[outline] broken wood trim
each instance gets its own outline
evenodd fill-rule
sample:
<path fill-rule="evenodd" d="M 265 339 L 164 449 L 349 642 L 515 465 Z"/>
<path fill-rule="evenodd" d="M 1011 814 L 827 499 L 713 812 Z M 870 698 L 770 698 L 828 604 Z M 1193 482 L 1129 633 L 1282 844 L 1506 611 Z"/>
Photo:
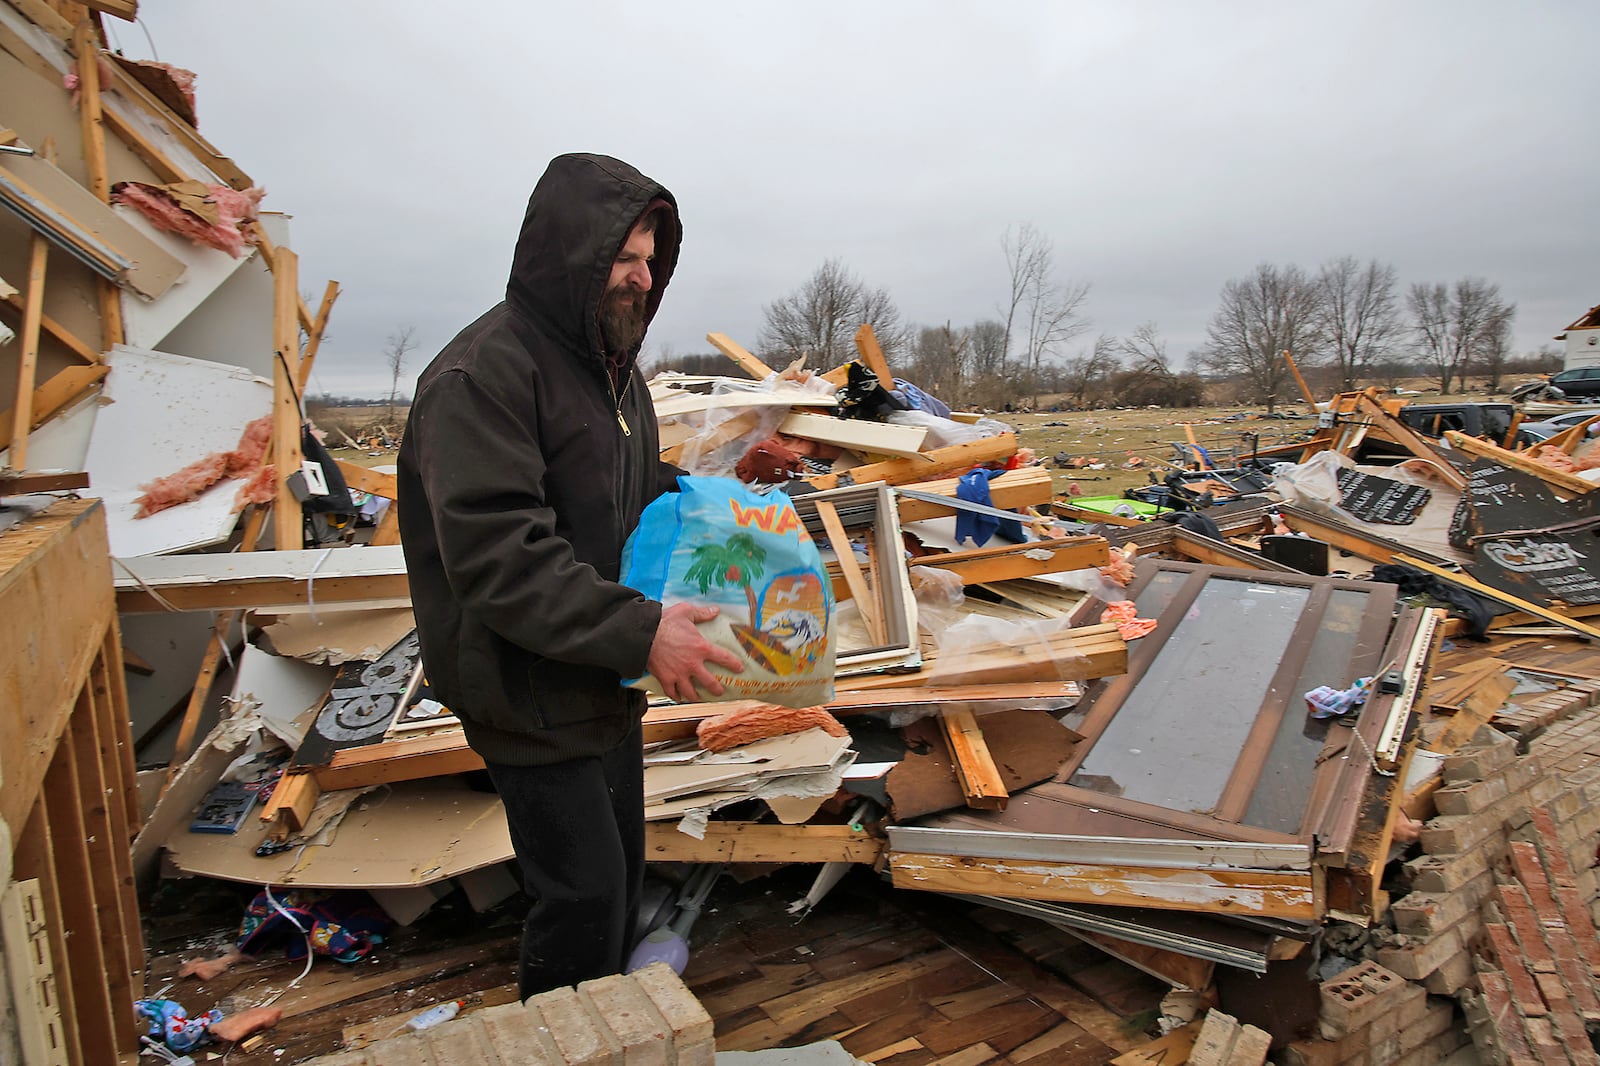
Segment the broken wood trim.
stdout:
<path fill-rule="evenodd" d="M 1126 838 L 1122 836 L 1017 832 L 998 833 L 976 829 L 892 825 L 887 829 L 891 849 L 917 853 L 1029 861 L 1042 860 L 1093 866 L 1127 866 L 1148 865 L 1197 870 L 1226 869 L 1308 873 L 1314 858 L 1312 846 L 1301 841 L 1260 841 L 1237 839 Z"/>
<path fill-rule="evenodd" d="M 1013 433 L 1004 433 L 978 440 L 922 452 L 920 459 L 896 459 L 862 466 L 840 473 L 831 473 L 807 479 L 807 483 L 818 489 L 831 489 L 846 485 L 860 485 L 880 481 L 891 485 L 916 482 L 957 472 L 965 472 L 979 464 L 1005 460 L 1017 452 L 1017 440 Z"/>
<path fill-rule="evenodd" d="M 737 365 L 747 374 L 756 381 L 762 381 L 776 372 L 761 360 L 725 334 L 717 332 L 708 332 L 705 337 L 711 345 Z"/>
<path fill-rule="evenodd" d="M 8 166 L 0 164 L 0 202 L 10 209 L 38 235 L 42 235 L 74 257 L 100 277 L 115 280 L 125 280 L 136 265 L 134 260 L 117 247 L 109 243 L 68 211 L 39 192 Z M 152 298 L 160 293 L 150 291 Z"/>
<path fill-rule="evenodd" d="M 1588 639 L 1600 638 L 1600 629 L 1537 604 L 1527 601 L 1483 583 L 1465 573 L 1458 573 L 1410 556 L 1397 556 L 1396 562 L 1423 570 L 1441 579 L 1475 593 L 1572 631 Z"/>
<path fill-rule="evenodd" d="M 1287 873 L 1246 870 L 1200 870 L 1146 866 L 1095 866 L 1039 860 L 986 860 L 969 857 L 904 852 L 891 849 L 888 856 L 892 882 L 896 888 L 981 895 L 998 895 L 1089 904 L 1236 914 L 1303 921 L 1319 918 L 1310 871 Z"/>
<path fill-rule="evenodd" d="M 1064 629 L 1048 635 L 1026 648 L 998 642 L 964 650 L 959 668 L 948 661 L 937 663 L 932 670 L 917 674 L 881 674 L 850 679 L 849 690 L 858 692 L 922 687 L 931 680 L 936 686 L 978 685 L 1030 681 L 1080 681 L 1125 673 L 1128 663 L 1127 645 L 1114 624 L 1100 624 Z"/>
<path fill-rule="evenodd" d="M 303 549 L 305 540 L 300 502 L 290 487 L 290 478 L 301 474 L 303 458 L 301 397 L 297 385 L 300 367 L 299 325 L 296 319 L 296 308 L 300 303 L 297 290 L 298 258 L 292 250 L 283 247 L 273 254 L 274 315 L 273 324 L 275 359 L 273 374 L 274 397 L 272 442 L 276 472 L 274 539 L 277 550 Z"/>
<path fill-rule="evenodd" d="M 721 863 L 812 863 L 845 862 L 870 866 L 877 863 L 885 848 L 885 840 L 847 825 L 793 825 L 714 821 L 708 823 L 703 839 L 697 839 L 679 830 L 675 822 L 646 823 L 646 860 L 656 862 Z"/>
<path fill-rule="evenodd" d="M 850 598 L 854 599 L 873 646 L 882 646 L 885 642 L 884 629 L 877 604 L 855 557 L 853 548 L 832 500 L 816 500 L 815 508 L 824 525 L 827 540 L 835 553 Z"/>
<path fill-rule="evenodd" d="M 938 720 L 941 731 L 946 741 L 967 806 L 975 809 L 1004 810 L 1008 804 L 1009 793 L 985 741 L 980 727 L 971 709 L 966 707 L 947 707 L 942 710 Z"/>
<path fill-rule="evenodd" d="M 1173 533 L 1167 549 L 1173 556 L 1208 565 L 1252 569 L 1284 573 L 1301 573 L 1294 568 L 1269 559 L 1225 541 L 1221 541 L 1172 525 Z"/>
<path fill-rule="evenodd" d="M 1446 432 L 1445 439 L 1453 446 L 1464 452 L 1538 477 L 1553 489 L 1568 495 L 1583 495 L 1595 490 L 1596 485 L 1571 473 L 1555 469 L 1538 462 L 1524 453 L 1502 448 L 1495 444 L 1452 430 Z"/>
<path fill-rule="evenodd" d="M 845 419 L 832 415 L 793 410 L 776 428 L 779 434 L 831 445 L 866 456 L 886 455 L 921 461 L 921 446 L 927 436 L 927 427 L 915 427 L 857 419 Z"/>
<path fill-rule="evenodd" d="M 860 355 L 863 365 L 873 372 L 880 386 L 887 392 L 892 392 L 896 387 L 885 356 L 871 323 L 863 323 L 854 336 L 854 343 Z"/>
<path fill-rule="evenodd" d="M 965 586 L 1104 566 L 1110 563 L 1109 550 L 1106 539 L 1096 536 L 1078 536 L 919 556 L 912 565 L 931 567 L 956 574 Z"/>

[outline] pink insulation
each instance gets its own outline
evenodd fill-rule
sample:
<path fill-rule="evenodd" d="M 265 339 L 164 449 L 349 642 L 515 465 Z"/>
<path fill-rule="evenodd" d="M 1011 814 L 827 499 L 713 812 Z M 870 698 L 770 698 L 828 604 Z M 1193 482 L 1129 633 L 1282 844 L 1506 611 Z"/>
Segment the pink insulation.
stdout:
<path fill-rule="evenodd" d="M 245 429 L 236 448 L 226 452 L 214 452 L 171 474 L 142 485 L 143 493 L 136 501 L 140 506 L 135 518 L 144 518 L 171 507 L 192 501 L 217 482 L 226 478 L 248 478 L 234 504 L 241 508 L 247 503 L 261 503 L 272 499 L 275 493 L 275 475 L 273 465 L 261 465 L 272 431 L 272 417 L 270 413 L 252 421 Z"/>
<path fill-rule="evenodd" d="M 772 737 L 802 732 L 812 728 L 821 728 L 831 736 L 844 737 L 849 733 L 835 717 L 822 707 L 796 709 L 767 704 L 742 707 L 702 721 L 697 728 L 697 740 L 706 751 L 718 752 Z"/>
<path fill-rule="evenodd" d="M 120 182 L 112 188 L 112 201 L 136 208 L 159 228 L 184 236 L 196 243 L 218 249 L 238 258 L 254 239 L 244 228 L 245 223 L 253 221 L 265 190 L 255 187 L 240 191 L 218 184 L 208 184 L 190 180 L 169 185 L 156 185 L 137 182 Z"/>

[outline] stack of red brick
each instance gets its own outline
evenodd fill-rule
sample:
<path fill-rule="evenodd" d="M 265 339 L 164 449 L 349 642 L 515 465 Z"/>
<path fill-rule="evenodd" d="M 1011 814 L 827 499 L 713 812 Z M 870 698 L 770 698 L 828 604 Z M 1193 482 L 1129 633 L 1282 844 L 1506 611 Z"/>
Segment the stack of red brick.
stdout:
<path fill-rule="evenodd" d="M 712 1018 L 674 972 L 661 962 L 632 973 L 603 978 L 537 995 L 525 1001 L 472 1012 L 433 1028 L 382 1040 L 363 1049 L 314 1060 L 315 1066 L 628 1066 L 712 1066 L 715 1055 Z"/>

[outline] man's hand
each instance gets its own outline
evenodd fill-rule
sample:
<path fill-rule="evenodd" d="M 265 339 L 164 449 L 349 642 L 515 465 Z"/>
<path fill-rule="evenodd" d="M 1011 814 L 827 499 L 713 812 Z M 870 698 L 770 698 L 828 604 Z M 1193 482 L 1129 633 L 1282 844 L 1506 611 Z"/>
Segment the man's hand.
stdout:
<path fill-rule="evenodd" d="M 724 694 L 724 687 L 705 665 L 709 662 L 736 673 L 743 671 L 743 663 L 736 655 L 706 640 L 699 632 L 697 623 L 711 620 L 719 614 L 718 608 L 681 603 L 664 608 L 647 661 L 647 669 L 658 681 L 669 698 L 681 703 L 699 702 L 701 697 L 696 690 L 696 683 L 713 696 Z"/>

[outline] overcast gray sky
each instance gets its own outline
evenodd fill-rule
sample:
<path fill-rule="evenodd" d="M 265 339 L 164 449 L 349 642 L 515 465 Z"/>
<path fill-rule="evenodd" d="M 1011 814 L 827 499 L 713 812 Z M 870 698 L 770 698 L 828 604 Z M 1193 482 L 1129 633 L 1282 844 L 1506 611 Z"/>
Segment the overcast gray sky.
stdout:
<path fill-rule="evenodd" d="M 724 331 L 753 349 L 767 304 L 791 291 L 833 256 L 871 285 L 888 289 L 910 322 L 960 325 L 995 315 L 1008 285 L 1000 238 L 1009 226 L 1029 221 L 1052 241 L 1062 279 L 1089 281 L 1092 331 L 1122 336 L 1151 319 L 1179 359 L 1201 344 L 1221 286 L 1265 261 L 1314 267 L 1343 254 L 1391 262 L 1403 284 L 1484 276 L 1517 304 L 1516 347 L 1532 351 L 1600 299 L 1600 142 L 1593 133 L 1600 83 L 1584 50 L 1600 29 L 1600 5 L 1572 2 L 1115 3 L 500 3 L 142 0 L 141 17 L 160 59 L 196 71 L 200 130 L 267 190 L 263 208 L 289 213 L 304 289 L 318 295 L 329 277 L 344 287 L 311 385 L 316 392 L 386 394 L 385 337 L 412 324 L 421 348 L 408 360 L 403 390 L 451 335 L 500 298 L 526 196 L 553 154 L 598 151 L 626 159 L 676 192 L 686 226 L 682 261 L 645 351 L 706 352 L 705 332 Z M 144 31 L 108 16 L 114 44 L 138 59 L 150 55 Z"/>

